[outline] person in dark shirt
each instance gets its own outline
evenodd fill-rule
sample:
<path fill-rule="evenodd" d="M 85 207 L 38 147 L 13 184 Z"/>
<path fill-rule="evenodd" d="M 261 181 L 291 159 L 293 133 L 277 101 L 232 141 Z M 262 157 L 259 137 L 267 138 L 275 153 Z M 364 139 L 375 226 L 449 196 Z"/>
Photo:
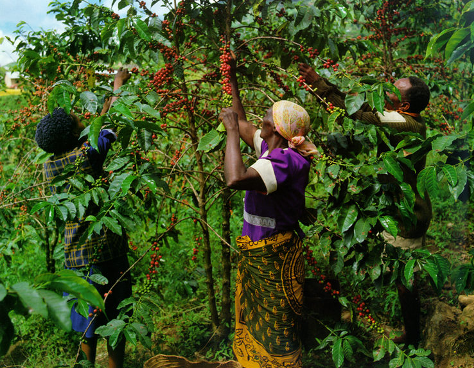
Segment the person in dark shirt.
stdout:
<path fill-rule="evenodd" d="M 114 130 L 105 129 L 100 132 L 98 140 L 98 151 L 79 138 L 85 126 L 74 113 L 68 114 L 61 108 L 57 108 L 51 113 L 46 115 L 37 126 L 35 137 L 38 146 L 45 151 L 53 154 L 43 165 L 44 176 L 52 194 L 56 194 L 57 188 L 51 184 L 54 178 L 61 174 L 68 164 L 76 164 L 77 170 L 91 175 L 96 179 L 102 175 L 104 162 L 111 145 L 117 139 Z M 98 234 L 94 232 L 89 238 L 82 242 L 80 240 L 89 225 L 81 219 L 77 221 L 66 221 L 64 238 L 65 268 L 79 270 L 87 272 L 89 276 L 95 273 L 99 273 L 107 278 L 109 284 L 105 285 L 94 284 L 88 277 L 88 281 L 96 287 L 102 296 L 107 291 L 129 267 L 127 255 L 128 248 L 125 235 L 118 235 L 105 228 Z M 85 333 L 85 338 L 81 345 L 82 350 L 91 363 L 95 362 L 97 339 L 95 332 L 97 327 L 104 325 L 107 321 L 103 312 L 94 318 L 94 306 L 89 306 L 89 318 L 84 317 L 73 308 L 71 312 L 72 327 L 76 331 Z M 117 318 L 118 312 L 117 307 L 120 302 L 131 295 L 131 280 L 127 274 L 114 288 L 113 293 L 109 294 L 106 300 L 106 312 L 109 319 Z M 108 343 L 109 363 L 109 368 L 123 367 L 125 340 L 122 340 L 114 350 Z M 127 69 L 120 69 L 114 78 L 114 90 L 120 88 L 131 76 Z M 106 100 L 101 114 L 105 114 L 117 97 Z M 85 216 L 96 214 L 98 208 L 90 204 Z"/>
<path fill-rule="evenodd" d="M 389 101 L 386 101 L 384 112 L 381 113 L 371 108 L 368 104 L 364 104 L 361 109 L 352 114 L 350 118 L 379 126 L 385 126 L 393 128 L 398 132 L 416 132 L 426 139 L 426 125 L 420 114 L 428 105 L 430 97 L 430 91 L 425 82 L 417 77 L 411 76 L 397 80 L 394 85 L 400 91 L 401 101 L 395 93 L 387 93 Z M 417 249 L 424 246 L 426 233 L 432 217 L 432 208 L 428 194 L 424 193 L 423 199 L 416 187 L 418 173 L 425 168 L 426 156 L 414 164 L 415 172 L 402 164 L 404 182 L 408 183 L 415 194 L 414 212 L 416 217 L 416 223 L 405 225 L 400 213 L 396 214 L 399 232 L 396 238 L 384 230 L 382 235 L 386 241 L 394 246 L 404 249 Z M 420 339 L 420 304 L 416 281 L 411 291 L 398 280 L 397 285 L 405 327 L 405 331 L 401 337 L 394 340 L 410 344 L 417 345 Z M 309 65 L 302 63 L 298 65 L 300 74 L 311 87 L 316 94 L 327 102 L 345 110 L 345 93 L 341 92 L 336 86 L 320 76 Z M 395 147 L 404 137 L 393 134 L 389 136 L 390 144 Z M 388 147 L 381 145 L 378 149 L 378 154 L 388 151 Z M 394 177 L 388 176 L 388 182 L 394 181 Z"/>

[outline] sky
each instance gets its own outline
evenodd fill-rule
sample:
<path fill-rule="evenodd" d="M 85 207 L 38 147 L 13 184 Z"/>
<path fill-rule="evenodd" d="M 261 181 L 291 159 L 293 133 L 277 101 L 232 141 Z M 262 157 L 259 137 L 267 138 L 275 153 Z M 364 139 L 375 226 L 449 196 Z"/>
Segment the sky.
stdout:
<path fill-rule="evenodd" d="M 7 40 L 4 37 L 9 35 L 13 40 L 15 35 L 13 32 L 16 28 L 17 24 L 22 21 L 26 22 L 25 29 L 30 29 L 38 32 L 40 29 L 49 30 L 56 30 L 61 33 L 64 29 L 62 24 L 56 20 L 54 14 L 47 14 L 48 10 L 48 4 L 53 0 L 20 0 L 16 1 L 8 0 L 0 0 L 0 42 L 3 37 L 3 43 L 0 44 L 0 67 L 17 60 L 17 55 L 13 53 L 15 47 Z M 101 3 L 110 8 L 113 0 L 89 0 L 88 3 Z M 157 4 L 151 10 L 155 12 L 159 15 L 163 13 Z M 126 8 L 119 12 L 116 6 L 112 9 L 122 16 L 126 14 Z M 145 1 L 150 4 L 151 0 Z"/>

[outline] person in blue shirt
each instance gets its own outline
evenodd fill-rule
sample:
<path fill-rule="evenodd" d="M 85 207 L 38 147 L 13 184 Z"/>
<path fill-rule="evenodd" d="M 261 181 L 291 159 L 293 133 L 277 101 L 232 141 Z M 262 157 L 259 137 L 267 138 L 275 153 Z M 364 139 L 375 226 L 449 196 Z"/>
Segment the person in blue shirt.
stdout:
<path fill-rule="evenodd" d="M 53 179 L 62 173 L 67 165 L 75 163 L 77 172 L 90 174 L 96 179 L 102 176 L 104 162 L 108 152 L 116 138 L 115 132 L 110 129 L 105 129 L 100 132 L 98 142 L 98 151 L 92 147 L 83 139 L 78 138 L 85 126 L 75 114 L 67 114 L 63 108 L 57 108 L 51 113 L 46 115 L 37 126 L 35 137 L 38 146 L 45 151 L 53 154 L 43 165 L 44 176 L 52 194 L 57 192 L 56 186 L 52 184 Z M 108 285 L 98 285 L 89 280 L 98 290 L 101 295 L 107 292 L 110 288 L 129 267 L 127 255 L 128 246 L 124 235 L 118 235 L 104 228 L 99 234 L 94 233 L 84 241 L 79 241 L 88 227 L 88 224 L 81 219 L 66 222 L 64 236 L 65 268 L 79 270 L 89 274 L 100 273 L 108 279 Z M 88 319 L 81 315 L 73 307 L 71 313 L 72 326 L 74 330 L 85 334 L 81 347 L 87 358 L 91 363 L 95 362 L 97 342 L 96 328 L 107 323 L 106 315 L 94 311 L 94 307 L 90 305 Z M 117 306 L 123 300 L 131 296 L 131 281 L 128 274 L 114 288 L 105 301 L 107 318 L 112 319 L 117 317 L 118 313 Z M 124 338 L 114 350 L 108 343 L 109 363 L 109 368 L 123 367 L 125 344 Z M 120 88 L 131 76 L 127 69 L 120 69 L 114 79 L 114 90 Z M 105 114 L 113 103 L 119 97 L 114 96 L 106 101 L 101 114 Z M 90 204 L 83 218 L 97 213 L 98 207 Z"/>

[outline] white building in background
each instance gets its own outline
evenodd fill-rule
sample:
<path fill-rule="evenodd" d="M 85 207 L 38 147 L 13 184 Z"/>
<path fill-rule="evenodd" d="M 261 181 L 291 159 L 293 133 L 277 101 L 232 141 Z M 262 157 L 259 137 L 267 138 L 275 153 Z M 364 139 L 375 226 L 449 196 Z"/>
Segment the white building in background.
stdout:
<path fill-rule="evenodd" d="M 20 76 L 19 72 L 6 72 L 5 77 L 5 83 L 7 88 L 11 88 L 16 89 L 18 88 L 18 84 Z"/>

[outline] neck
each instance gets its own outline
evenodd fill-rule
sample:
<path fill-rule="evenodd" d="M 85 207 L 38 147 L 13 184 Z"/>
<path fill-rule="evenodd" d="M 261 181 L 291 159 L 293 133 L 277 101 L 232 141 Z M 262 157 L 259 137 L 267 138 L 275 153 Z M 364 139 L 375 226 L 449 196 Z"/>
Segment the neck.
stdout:
<path fill-rule="evenodd" d="M 280 136 L 275 135 L 266 140 L 267 146 L 268 144 L 268 150 L 270 154 L 274 149 L 278 148 L 282 148 L 283 149 L 288 148 L 288 141 L 283 138 Z"/>
<path fill-rule="evenodd" d="M 400 110 L 397 110 L 398 113 L 408 115 L 414 117 L 419 117 L 422 116 L 418 113 L 409 112 Z"/>

